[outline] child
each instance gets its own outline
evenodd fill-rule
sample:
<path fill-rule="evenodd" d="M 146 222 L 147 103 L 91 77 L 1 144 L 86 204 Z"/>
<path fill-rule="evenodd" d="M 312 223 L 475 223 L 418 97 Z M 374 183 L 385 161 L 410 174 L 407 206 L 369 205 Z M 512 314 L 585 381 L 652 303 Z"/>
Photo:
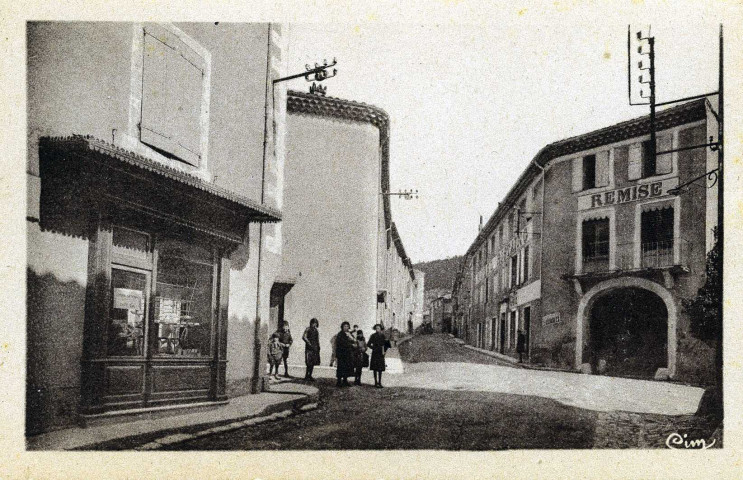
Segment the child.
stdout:
<path fill-rule="evenodd" d="M 273 374 L 275 369 L 274 379 L 278 381 L 279 365 L 281 364 L 285 345 L 279 342 L 279 333 L 273 333 L 271 336 L 268 347 L 268 359 L 270 367 L 269 373 L 269 377 Z"/>

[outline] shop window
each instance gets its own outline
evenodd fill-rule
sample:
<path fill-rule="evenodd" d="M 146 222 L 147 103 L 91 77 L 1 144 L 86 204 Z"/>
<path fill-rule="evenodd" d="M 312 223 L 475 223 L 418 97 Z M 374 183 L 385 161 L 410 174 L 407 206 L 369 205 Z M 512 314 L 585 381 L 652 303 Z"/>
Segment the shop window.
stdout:
<path fill-rule="evenodd" d="M 673 265 L 674 257 L 674 209 L 669 206 L 664 208 L 651 210 L 642 212 L 641 217 L 641 258 L 643 267 L 660 267 Z"/>
<path fill-rule="evenodd" d="M 156 355 L 175 355 L 196 357 L 211 356 L 211 332 L 213 304 L 213 278 L 214 268 L 210 253 L 198 247 L 175 241 L 169 241 L 160 246 L 159 252 L 154 310 L 154 320 L 157 333 Z"/>
<path fill-rule="evenodd" d="M 147 316 L 148 273 L 118 267 L 111 270 L 111 299 L 112 303 L 109 318 L 107 341 L 107 353 L 109 357 L 124 356 L 144 356 L 144 342 L 145 320 Z"/>
<path fill-rule="evenodd" d="M 201 146 L 202 130 L 201 112 L 205 96 L 204 88 L 205 60 L 174 33 L 156 25 L 149 25 L 144 28 L 144 52 L 142 78 L 142 104 L 140 130 L 140 141 L 167 155 L 194 166 L 198 167 L 202 156 Z"/>
<path fill-rule="evenodd" d="M 582 249 L 583 267 L 585 271 L 600 270 L 608 267 L 610 244 L 609 219 L 600 219 L 584 220 L 582 226 Z"/>

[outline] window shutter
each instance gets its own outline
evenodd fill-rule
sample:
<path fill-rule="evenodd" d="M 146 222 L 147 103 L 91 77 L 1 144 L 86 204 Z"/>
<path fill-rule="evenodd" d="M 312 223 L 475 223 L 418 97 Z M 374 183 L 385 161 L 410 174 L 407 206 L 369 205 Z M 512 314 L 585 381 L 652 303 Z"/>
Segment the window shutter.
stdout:
<path fill-rule="evenodd" d="M 666 154 L 657 156 L 656 161 L 656 174 L 667 174 L 672 172 L 672 154 Z M 666 134 L 657 137 L 657 150 L 658 152 L 671 150 L 673 147 L 672 134 Z"/>
<path fill-rule="evenodd" d="M 583 172 L 582 157 L 572 159 L 572 164 L 573 175 L 572 180 L 572 191 L 575 192 L 581 191 L 583 188 Z"/>
<path fill-rule="evenodd" d="M 628 180 L 636 180 L 642 177 L 642 143 L 631 145 L 629 149 L 628 162 Z"/>
<path fill-rule="evenodd" d="M 201 106 L 203 98 L 203 60 L 188 46 L 174 35 L 167 31 L 154 25 L 145 27 L 144 42 L 144 51 L 141 130 L 140 137 L 142 142 L 169 153 L 191 165 L 199 166 L 201 158 Z"/>
<path fill-rule="evenodd" d="M 605 151 L 599 152 L 596 155 L 596 186 L 600 187 L 609 185 L 609 150 Z"/>
<path fill-rule="evenodd" d="M 144 35 L 144 54 L 143 77 L 141 131 L 140 138 L 142 142 L 170 153 L 172 149 L 172 140 L 167 123 L 167 117 L 163 114 L 168 111 L 167 60 L 169 48 L 163 43 L 149 34 Z"/>

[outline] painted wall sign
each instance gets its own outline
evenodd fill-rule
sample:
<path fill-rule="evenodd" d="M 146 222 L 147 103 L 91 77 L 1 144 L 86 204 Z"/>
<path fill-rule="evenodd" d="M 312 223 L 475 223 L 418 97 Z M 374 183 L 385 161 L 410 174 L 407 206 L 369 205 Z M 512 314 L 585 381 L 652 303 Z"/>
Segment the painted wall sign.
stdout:
<path fill-rule="evenodd" d="M 560 316 L 559 312 L 557 313 L 553 313 L 543 316 L 542 321 L 543 326 L 559 323 L 560 323 Z"/>
<path fill-rule="evenodd" d="M 578 197 L 578 210 L 584 210 L 639 201 L 647 199 L 660 197 L 668 195 L 668 190 L 678 186 L 678 177 L 674 177 L 656 182 L 642 184 L 638 184 L 623 188 L 585 195 Z"/>

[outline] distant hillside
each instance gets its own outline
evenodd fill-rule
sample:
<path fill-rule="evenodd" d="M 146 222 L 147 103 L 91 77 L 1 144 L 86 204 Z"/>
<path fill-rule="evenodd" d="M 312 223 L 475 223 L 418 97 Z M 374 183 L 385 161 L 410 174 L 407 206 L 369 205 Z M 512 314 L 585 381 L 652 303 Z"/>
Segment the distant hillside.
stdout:
<path fill-rule="evenodd" d="M 425 272 L 425 290 L 428 291 L 435 289 L 442 289 L 451 290 L 456 273 L 462 256 L 456 256 L 450 258 L 419 263 L 414 265 L 414 268 Z"/>

